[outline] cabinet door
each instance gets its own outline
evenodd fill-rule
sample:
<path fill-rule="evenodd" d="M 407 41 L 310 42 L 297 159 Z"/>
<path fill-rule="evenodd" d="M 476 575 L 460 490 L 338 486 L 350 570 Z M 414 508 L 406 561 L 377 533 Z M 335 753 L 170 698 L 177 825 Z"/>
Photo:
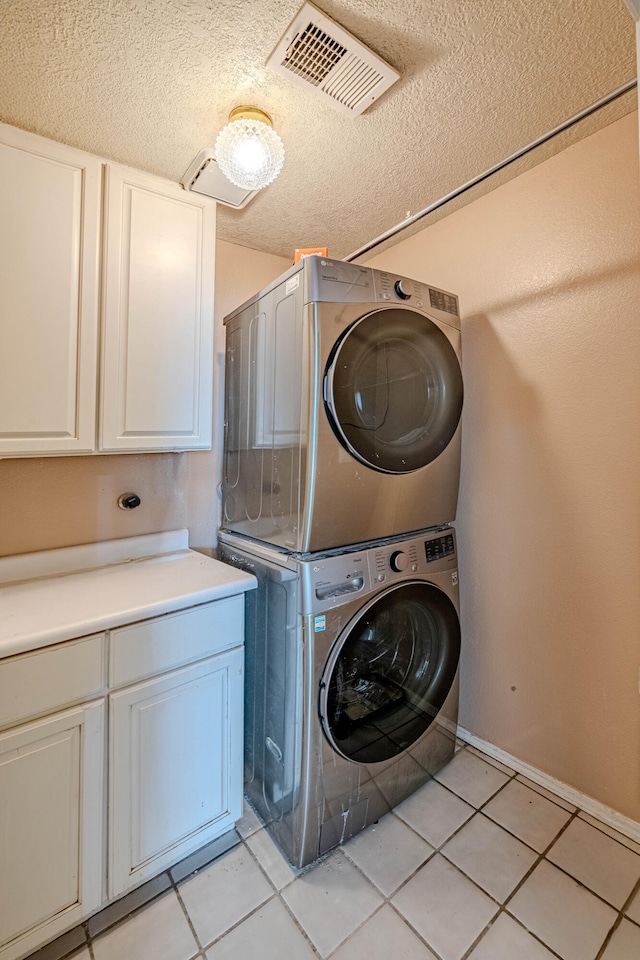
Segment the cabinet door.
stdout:
<path fill-rule="evenodd" d="M 102 887 L 104 732 L 105 701 L 100 700 L 0 734 L 0 957 L 5 960 L 21 957 L 79 922 L 102 903 Z"/>
<path fill-rule="evenodd" d="M 109 897 L 114 897 L 146 880 L 228 830 L 242 814 L 242 748 L 243 648 L 235 648 L 199 664 L 120 691 L 110 697 L 110 746 L 111 776 L 109 796 Z"/>
<path fill-rule="evenodd" d="M 215 201 L 184 191 L 178 185 L 126 168 L 111 166 L 107 168 L 106 233 L 100 449 L 104 451 L 201 449 L 211 447 L 213 348 L 213 297 Z"/>
<path fill-rule="evenodd" d="M 0 456 L 87 453 L 95 449 L 97 337 L 98 325 L 98 255 L 102 165 L 100 159 L 0 123 L 0 357 Z"/>

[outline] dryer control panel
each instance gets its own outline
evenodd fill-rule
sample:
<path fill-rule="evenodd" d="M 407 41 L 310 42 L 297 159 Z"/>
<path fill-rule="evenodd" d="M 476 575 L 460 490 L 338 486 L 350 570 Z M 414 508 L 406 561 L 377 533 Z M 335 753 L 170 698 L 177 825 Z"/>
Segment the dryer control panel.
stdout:
<path fill-rule="evenodd" d="M 457 296 L 434 287 L 422 281 L 348 262 L 321 257 L 307 257 L 298 266 L 302 271 L 303 295 L 304 303 L 323 302 L 372 304 L 377 303 L 393 306 L 402 304 L 425 311 L 446 323 L 459 328 L 459 305 Z M 300 275 L 294 270 L 286 274 L 288 285 L 300 285 Z"/>

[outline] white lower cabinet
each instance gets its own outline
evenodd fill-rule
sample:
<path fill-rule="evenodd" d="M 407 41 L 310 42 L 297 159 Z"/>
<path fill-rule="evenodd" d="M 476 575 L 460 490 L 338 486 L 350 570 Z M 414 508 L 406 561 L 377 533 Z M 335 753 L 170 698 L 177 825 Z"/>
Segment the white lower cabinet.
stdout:
<path fill-rule="evenodd" d="M 239 594 L 17 655 L 0 659 L 0 960 L 20 960 L 140 883 L 146 881 L 231 828 L 242 813 L 244 598 Z"/>
<path fill-rule="evenodd" d="M 242 700 L 243 650 L 236 648 L 197 664 L 119 691 L 110 696 L 109 897 L 115 897 L 148 879 L 231 827 L 241 815 L 242 789 L 242 711 L 238 708 Z"/>
<path fill-rule="evenodd" d="M 105 700 L 103 699 L 29 723 L 0 734 L 0 957 L 5 960 L 22 957 L 79 922 L 101 906 L 103 887 L 103 797 Z"/>

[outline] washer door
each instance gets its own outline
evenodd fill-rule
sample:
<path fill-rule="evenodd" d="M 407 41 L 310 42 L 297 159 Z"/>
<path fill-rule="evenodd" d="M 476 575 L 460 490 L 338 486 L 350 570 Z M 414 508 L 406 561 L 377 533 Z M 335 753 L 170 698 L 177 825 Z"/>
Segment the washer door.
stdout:
<path fill-rule="evenodd" d="M 455 433 L 462 411 L 463 389 L 461 370 L 455 351 L 443 331 L 426 316 L 410 310 L 380 309 L 362 317 L 345 332 L 335 347 L 326 370 L 325 385 L 326 407 L 333 430 L 345 448 L 363 463 L 381 472 L 399 474 L 411 472 L 430 463 L 445 449 Z"/>
<path fill-rule="evenodd" d="M 367 763 L 384 761 L 403 752 L 424 733 L 439 713 L 454 682 L 460 654 L 460 628 L 458 615 L 452 602 L 441 590 L 429 583 L 412 581 L 392 587 L 363 608 L 337 641 L 326 665 L 320 687 L 320 716 L 325 734 L 334 748 L 347 759 Z"/>

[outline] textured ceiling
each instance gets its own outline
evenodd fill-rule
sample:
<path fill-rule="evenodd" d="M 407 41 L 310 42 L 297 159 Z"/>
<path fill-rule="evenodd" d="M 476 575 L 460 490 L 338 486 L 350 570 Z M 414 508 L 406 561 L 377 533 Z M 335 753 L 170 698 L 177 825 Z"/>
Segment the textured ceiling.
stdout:
<path fill-rule="evenodd" d="M 402 73 L 401 79 L 359 119 L 348 116 L 265 67 L 267 58 L 303 0 L 14 0 L 3 3 L 0 60 L 0 120 L 109 158 L 179 181 L 200 148 L 211 145 L 234 105 L 251 102 L 269 111 L 286 147 L 285 167 L 280 177 L 241 212 L 219 207 L 219 237 L 287 257 L 299 246 L 328 245 L 331 256 L 342 257 L 497 162 L 635 76 L 635 24 L 623 0 L 320 0 L 316 4 Z M 504 178 L 637 106 L 635 95 L 629 95 L 528 160 L 519 162 Z"/>

